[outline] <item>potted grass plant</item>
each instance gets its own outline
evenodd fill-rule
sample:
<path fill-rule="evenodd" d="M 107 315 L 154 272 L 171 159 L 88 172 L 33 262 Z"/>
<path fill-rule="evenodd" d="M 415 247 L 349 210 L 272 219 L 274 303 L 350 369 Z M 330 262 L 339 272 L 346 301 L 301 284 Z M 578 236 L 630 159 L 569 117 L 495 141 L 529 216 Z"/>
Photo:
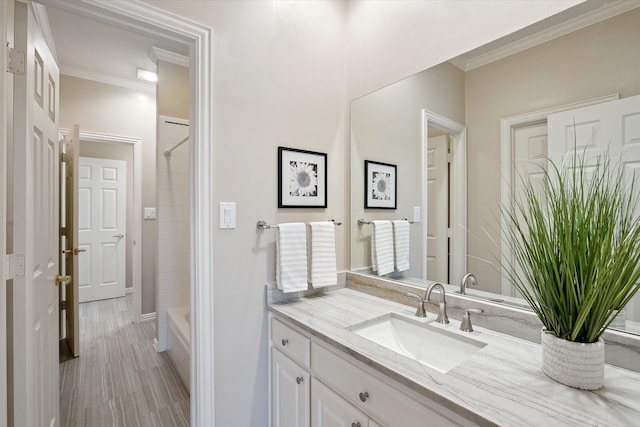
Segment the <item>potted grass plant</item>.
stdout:
<path fill-rule="evenodd" d="M 573 387 L 592 390 L 602 387 L 604 380 L 604 343 L 601 337 L 607 327 L 637 292 L 640 275 L 640 225 L 636 211 L 638 205 L 633 178 L 625 184 L 622 168 L 615 167 L 607 157 L 598 158 L 595 166 L 586 167 L 585 155 L 579 156 L 576 149 L 573 156 L 573 167 L 557 166 L 550 161 L 541 181 L 523 180 L 523 190 L 513 198 L 512 205 L 503 208 L 506 225 L 506 243 L 513 253 L 513 261 L 508 261 L 505 269 L 511 282 L 531 307 L 542 322 L 543 371 L 554 380 Z"/>

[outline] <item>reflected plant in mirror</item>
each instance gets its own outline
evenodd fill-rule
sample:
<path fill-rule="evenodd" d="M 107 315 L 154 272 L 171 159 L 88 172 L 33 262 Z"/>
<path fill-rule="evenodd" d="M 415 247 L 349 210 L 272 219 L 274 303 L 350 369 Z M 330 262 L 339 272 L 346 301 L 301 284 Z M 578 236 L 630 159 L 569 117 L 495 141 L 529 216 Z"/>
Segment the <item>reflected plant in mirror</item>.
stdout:
<path fill-rule="evenodd" d="M 509 202 L 510 190 L 517 185 L 515 178 L 521 174 L 531 174 L 546 158 L 561 159 L 574 144 L 559 142 L 576 133 L 576 140 L 583 141 L 597 130 L 603 141 L 613 139 L 591 107 L 608 105 L 614 109 L 616 104 L 640 95 L 640 57 L 636 48 L 640 43 L 640 2 L 618 2 L 614 5 L 588 1 L 518 32 L 389 85 L 351 102 L 351 270 L 370 273 L 371 226 L 358 226 L 357 220 L 413 218 L 416 208 L 422 214 L 411 227 L 410 246 L 411 269 L 390 278 L 425 287 L 427 279 L 452 284 L 457 290 L 464 275 L 473 272 L 478 285 L 466 288 L 466 295 L 526 306 L 500 267 L 512 254 L 503 244 L 503 222 L 500 206 Z M 363 202 L 363 160 L 371 158 L 395 164 L 402 173 L 398 177 L 398 192 L 402 194 L 395 212 L 366 209 Z M 633 142 L 640 141 L 640 127 L 637 118 L 610 132 L 624 132 L 629 139 L 617 154 L 630 172 L 635 154 Z M 636 296 L 625 309 L 626 320 L 618 315 L 619 327 L 640 333 L 640 297 Z M 575 122 L 577 126 L 572 130 L 564 126 Z M 603 153 L 600 145 L 591 154 Z M 460 126 L 441 126 L 441 122 Z"/>

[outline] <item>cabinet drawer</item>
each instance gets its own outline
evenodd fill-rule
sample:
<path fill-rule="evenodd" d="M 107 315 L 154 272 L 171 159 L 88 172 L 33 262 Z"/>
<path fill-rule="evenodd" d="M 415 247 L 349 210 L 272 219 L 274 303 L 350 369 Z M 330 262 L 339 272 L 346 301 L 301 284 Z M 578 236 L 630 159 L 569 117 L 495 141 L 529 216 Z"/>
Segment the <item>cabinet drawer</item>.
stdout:
<path fill-rule="evenodd" d="M 310 364 L 310 340 L 306 337 L 278 320 L 274 318 L 271 322 L 271 334 L 273 346 L 300 364 L 304 367 L 309 368 Z"/>
<path fill-rule="evenodd" d="M 422 427 L 426 425 L 443 426 L 451 426 L 460 425 L 466 421 L 451 411 L 434 403 L 428 407 L 419 403 L 395 388 L 391 387 L 390 380 L 383 381 L 372 373 L 366 372 L 345 359 L 320 345 L 313 343 L 311 350 L 312 368 L 313 374 L 343 396 L 357 408 L 388 426 L 418 426 Z"/>

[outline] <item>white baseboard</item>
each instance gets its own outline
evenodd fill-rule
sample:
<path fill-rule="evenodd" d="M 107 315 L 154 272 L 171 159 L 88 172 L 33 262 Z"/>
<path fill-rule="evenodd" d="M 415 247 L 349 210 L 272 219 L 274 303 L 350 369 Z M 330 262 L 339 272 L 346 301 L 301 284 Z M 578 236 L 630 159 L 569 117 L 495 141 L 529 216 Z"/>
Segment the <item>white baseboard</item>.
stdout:
<path fill-rule="evenodd" d="M 139 318 L 139 322 L 143 322 L 152 321 L 156 319 L 156 312 L 151 312 L 153 313 L 149 313 L 141 314 Z"/>

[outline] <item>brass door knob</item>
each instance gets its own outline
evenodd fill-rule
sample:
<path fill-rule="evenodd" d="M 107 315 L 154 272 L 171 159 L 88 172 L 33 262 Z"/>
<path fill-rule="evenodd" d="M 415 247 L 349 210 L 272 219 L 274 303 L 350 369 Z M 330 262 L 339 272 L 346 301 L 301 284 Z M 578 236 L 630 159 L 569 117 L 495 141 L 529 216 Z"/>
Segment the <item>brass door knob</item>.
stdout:
<path fill-rule="evenodd" d="M 66 285 L 70 283 L 72 279 L 72 276 L 70 275 L 66 275 L 62 276 L 60 275 L 56 275 L 55 278 L 55 283 L 56 285 L 63 284 L 61 285 Z"/>

